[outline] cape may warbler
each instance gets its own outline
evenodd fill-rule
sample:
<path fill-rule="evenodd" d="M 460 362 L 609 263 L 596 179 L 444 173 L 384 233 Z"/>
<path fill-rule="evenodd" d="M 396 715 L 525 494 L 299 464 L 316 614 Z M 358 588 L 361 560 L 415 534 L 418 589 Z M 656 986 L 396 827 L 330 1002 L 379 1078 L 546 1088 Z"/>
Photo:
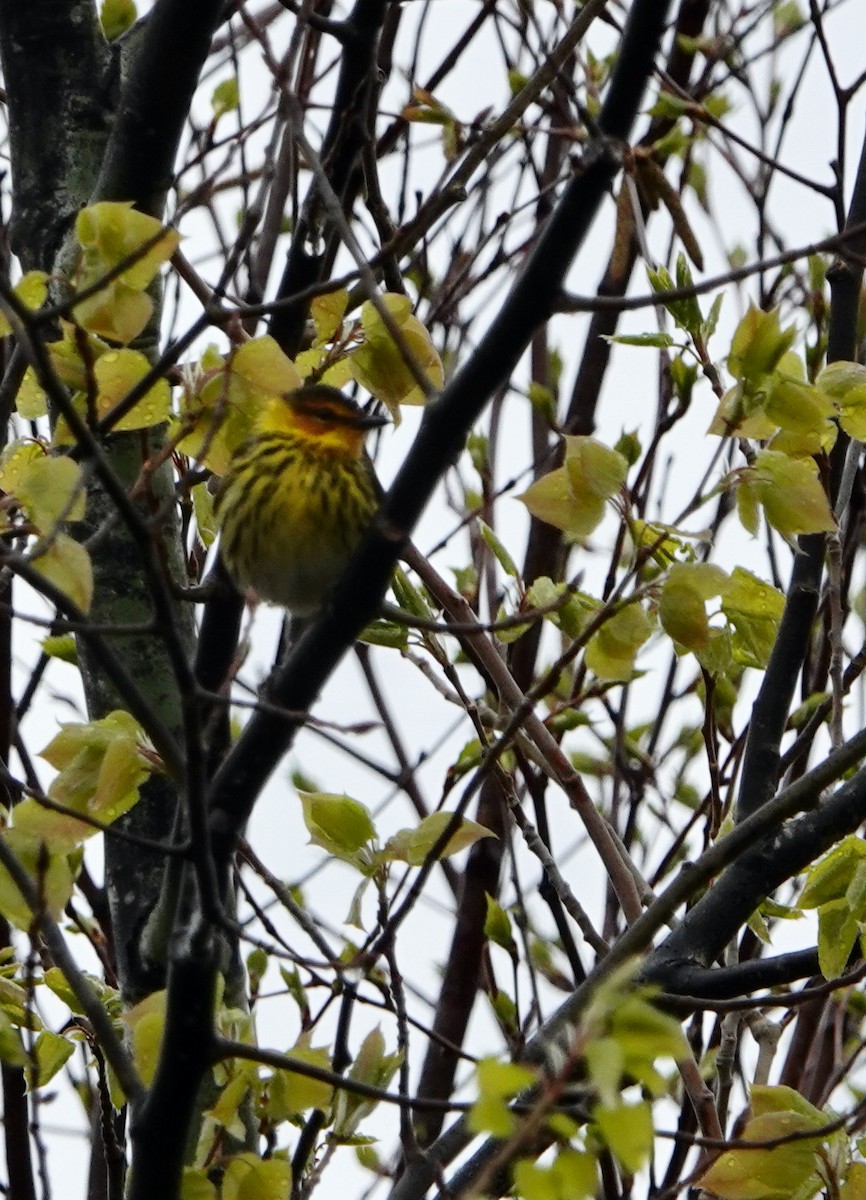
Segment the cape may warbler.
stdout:
<path fill-rule="evenodd" d="M 239 590 L 251 586 L 261 598 L 279 604 L 299 617 L 315 613 L 337 581 L 377 510 L 381 490 L 364 446 L 367 431 L 388 423 L 385 417 L 365 413 L 353 400 L 327 385 L 310 384 L 272 400 L 262 409 L 253 434 L 235 453 L 215 499 L 215 514 L 221 533 L 221 551 L 226 568 Z"/>

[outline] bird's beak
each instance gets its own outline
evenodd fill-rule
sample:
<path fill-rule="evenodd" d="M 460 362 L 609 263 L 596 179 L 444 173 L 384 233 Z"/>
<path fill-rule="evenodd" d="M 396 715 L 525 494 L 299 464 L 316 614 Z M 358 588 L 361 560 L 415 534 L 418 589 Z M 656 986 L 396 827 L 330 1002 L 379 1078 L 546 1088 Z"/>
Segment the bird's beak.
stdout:
<path fill-rule="evenodd" d="M 370 413 L 359 413 L 353 422 L 357 427 L 365 430 L 369 429 L 380 428 L 390 423 L 390 419 L 386 416 L 382 414 Z"/>

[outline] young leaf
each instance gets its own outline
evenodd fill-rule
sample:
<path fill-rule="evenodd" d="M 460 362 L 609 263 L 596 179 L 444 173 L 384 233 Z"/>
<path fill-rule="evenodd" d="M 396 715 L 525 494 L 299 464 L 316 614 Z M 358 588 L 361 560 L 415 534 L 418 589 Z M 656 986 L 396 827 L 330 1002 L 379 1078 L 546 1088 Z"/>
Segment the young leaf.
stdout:
<path fill-rule="evenodd" d="M 348 356 L 354 378 L 386 406 L 397 420 L 399 405 L 423 405 L 426 401 L 425 393 L 378 311 L 370 301 L 364 301 L 361 317 L 365 340 Z M 412 313 L 409 298 L 398 294 L 384 294 L 381 299 L 396 327 L 405 349 L 433 389 L 440 389 L 445 381 L 441 359 L 425 327 Z"/>
<path fill-rule="evenodd" d="M 652 1149 L 653 1137 L 652 1112 L 649 1103 L 642 1101 L 634 1104 L 621 1103 L 611 1107 L 598 1106 L 594 1111 L 593 1117 L 604 1140 L 613 1153 L 630 1173 L 635 1173 L 644 1165 Z"/>
<path fill-rule="evenodd" d="M 46 301 L 48 294 L 48 276 L 44 271 L 32 270 L 25 274 L 13 289 L 15 296 L 24 307 L 33 312 L 37 311 Z M 12 327 L 5 315 L 0 314 L 0 338 L 12 334 Z"/>
<path fill-rule="evenodd" d="M 733 377 L 754 384 L 774 370 L 782 357 L 790 348 L 796 336 L 796 329 L 792 326 L 782 330 L 777 309 L 766 313 L 751 305 L 734 334 L 728 359 L 728 369 Z"/>
<path fill-rule="evenodd" d="M 310 835 L 311 843 L 320 846 L 334 856 L 363 869 L 369 868 L 369 850 L 376 837 L 376 829 L 368 809 L 361 803 L 345 795 L 335 795 L 302 792 L 303 817 Z"/>
<path fill-rule="evenodd" d="M 776 638 L 784 606 L 784 597 L 778 590 L 741 567 L 735 567 L 721 598 L 721 610 L 734 629 L 733 651 L 736 662 L 759 669 L 765 669 Z"/>
<path fill-rule="evenodd" d="M 292 1177 L 291 1164 L 286 1159 L 275 1156 L 265 1160 L 250 1151 L 230 1158 L 223 1177 L 220 1193 L 221 1200 L 281 1200 L 290 1194 Z"/>
<path fill-rule="evenodd" d="M 137 11 L 134 0 L 103 0 L 100 12 L 100 20 L 106 40 L 112 41 L 119 37 L 134 24 L 137 17 Z"/>
<path fill-rule="evenodd" d="M 517 946 L 511 930 L 511 923 L 507 913 L 495 897 L 486 894 L 487 910 L 484 927 L 484 933 L 488 940 L 501 947 L 516 961 L 518 956 Z"/>
<path fill-rule="evenodd" d="M 142 353 L 127 348 L 119 350 L 110 350 L 100 357 L 94 367 L 94 378 L 97 386 L 96 411 L 99 417 L 106 417 L 150 371 L 150 363 Z M 131 409 L 112 426 L 115 431 L 145 429 L 158 425 L 168 420 L 170 403 L 170 388 L 165 379 L 157 379 Z"/>
<path fill-rule="evenodd" d="M 277 1070 L 271 1078 L 268 1089 L 267 1113 L 273 1122 L 279 1123 L 302 1112 L 312 1109 L 328 1111 L 332 1103 L 333 1089 L 330 1084 L 290 1070 Z M 309 1045 L 309 1035 L 303 1035 L 298 1043 L 288 1052 L 290 1057 L 301 1063 L 331 1071 L 332 1066 L 329 1051 L 323 1047 L 316 1048 Z"/>
<path fill-rule="evenodd" d="M 708 600 L 723 594 L 729 583 L 728 573 L 712 563 L 696 563 L 688 564 L 676 563 L 671 566 L 662 590 L 659 605 L 659 619 L 666 632 L 676 641 L 690 650 L 699 650 L 705 647 L 710 639 L 711 631 L 705 605 Z"/>
<path fill-rule="evenodd" d="M 631 679 L 634 669 L 634 660 L 639 649 L 650 636 L 653 628 L 652 621 L 639 603 L 628 605 L 612 616 L 591 638 L 585 651 L 585 661 L 588 668 L 601 679 L 613 681 L 625 681 Z"/>
<path fill-rule="evenodd" d="M 500 565 L 508 576 L 512 578 L 519 578 L 519 571 L 514 561 L 493 530 L 484 522 L 479 520 L 478 525 L 483 541 L 493 553 Z"/>
<path fill-rule="evenodd" d="M 345 314 L 349 299 L 348 289 L 342 288 L 317 296 L 311 301 L 310 312 L 316 331 L 316 345 L 322 345 L 331 341 L 340 329 Z"/>
<path fill-rule="evenodd" d="M 528 1068 L 517 1064 L 501 1062 L 495 1059 L 487 1058 L 478 1062 L 477 1073 L 478 1097 L 467 1118 L 470 1129 L 478 1133 L 488 1133 L 498 1137 L 506 1136 L 514 1129 L 515 1119 L 505 1101 L 531 1085 L 536 1081 L 535 1073 Z"/>
<path fill-rule="evenodd" d="M 595 497 L 581 506 L 574 497 L 566 467 L 560 467 L 537 480 L 522 494 L 516 497 L 523 502 L 533 516 L 577 538 L 588 536 L 603 519 L 605 508 L 603 499 Z"/>
<path fill-rule="evenodd" d="M 810 460 L 793 459 L 775 451 L 763 450 L 756 457 L 754 465 L 746 470 L 741 488 L 751 492 L 764 509 L 767 521 L 785 537 L 831 531 L 837 526 L 825 492 L 818 476 L 817 464 Z"/>
<path fill-rule="evenodd" d="M 142 729 L 127 712 L 116 711 L 95 722 L 66 725 L 40 754 L 59 771 L 48 789 L 49 798 L 73 812 L 55 812 L 31 798 L 24 799 L 16 808 L 16 829 L 67 853 L 95 833 L 94 826 L 75 819 L 76 812 L 109 824 L 133 807 L 139 797 L 139 787 L 154 769 L 154 755 L 146 745 Z"/>
<path fill-rule="evenodd" d="M 405 862 L 413 866 L 421 866 L 453 820 L 453 814 L 446 811 L 440 811 L 425 818 L 413 829 L 402 830 L 389 839 L 382 852 L 385 859 Z M 468 818 L 460 818 L 456 828 L 439 854 L 440 858 L 449 857 L 467 848 L 481 838 L 495 836 L 490 830 Z"/>
<path fill-rule="evenodd" d="M 239 92 L 237 76 L 232 76 L 216 85 L 211 97 L 211 102 L 214 121 L 218 121 L 226 113 L 237 110 L 239 102 Z"/>
<path fill-rule="evenodd" d="M 37 1036 L 33 1049 L 37 1066 L 35 1086 L 42 1087 L 52 1079 L 74 1053 L 76 1048 L 76 1043 L 49 1030 L 44 1030 Z"/>

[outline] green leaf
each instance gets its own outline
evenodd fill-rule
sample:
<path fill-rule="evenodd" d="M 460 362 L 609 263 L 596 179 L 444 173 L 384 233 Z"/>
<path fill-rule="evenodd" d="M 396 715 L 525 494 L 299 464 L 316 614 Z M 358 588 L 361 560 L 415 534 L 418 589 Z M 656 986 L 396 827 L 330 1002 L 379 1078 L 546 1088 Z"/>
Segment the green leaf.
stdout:
<path fill-rule="evenodd" d="M 818 954 L 820 969 L 826 980 L 836 978 L 843 972 L 860 931 L 859 922 L 845 899 L 827 902 L 819 908 Z"/>
<path fill-rule="evenodd" d="M 861 861 L 857 866 L 846 891 L 845 899 L 857 921 L 862 922 L 866 921 L 866 862 Z"/>
<path fill-rule="evenodd" d="M 266 1109 L 269 1117 L 274 1123 L 279 1123 L 300 1113 L 313 1109 L 327 1112 L 330 1108 L 334 1091 L 330 1084 L 290 1070 L 277 1070 L 269 1081 Z M 303 1035 L 299 1043 L 288 1052 L 289 1056 L 304 1064 L 327 1070 L 332 1070 L 330 1054 L 325 1047 L 316 1048 L 309 1046 L 309 1035 Z"/>
<path fill-rule="evenodd" d="M 857 869 L 866 858 L 866 842 L 854 833 L 846 837 L 807 871 L 806 882 L 799 900 L 800 908 L 816 908 L 831 901 L 843 898 Z"/>
<path fill-rule="evenodd" d="M 613 681 L 626 681 L 632 678 L 637 652 L 650 636 L 653 628 L 652 621 L 639 603 L 635 602 L 627 605 L 605 622 L 589 641 L 585 654 L 586 665 L 601 679 Z"/>
<path fill-rule="evenodd" d="M 722 612 L 735 630 L 733 649 L 735 660 L 743 665 L 765 669 L 776 638 L 784 606 L 784 597 L 778 590 L 741 567 L 735 567 L 721 599 Z"/>
<path fill-rule="evenodd" d="M 804 14 L 796 0 L 784 0 L 784 2 L 775 4 L 773 11 L 773 27 L 775 37 L 781 39 L 789 36 L 802 28 L 806 21 Z"/>
<path fill-rule="evenodd" d="M 840 424 L 844 431 L 857 440 L 866 440 L 866 367 L 856 362 L 837 361 L 826 366 L 817 377 L 816 386 L 830 398 L 839 412 Z"/>
<path fill-rule="evenodd" d="M 707 601 L 724 593 L 729 583 L 729 577 L 725 571 L 712 563 L 675 563 L 670 567 L 667 578 L 663 586 L 659 603 L 659 619 L 666 632 L 676 641 L 690 650 L 700 650 L 709 642 L 712 632 L 705 606 Z"/>
<path fill-rule="evenodd" d="M 757 536 L 760 526 L 760 508 L 757 496 L 753 489 L 746 486 L 739 486 L 736 490 L 736 499 L 738 516 L 745 530 L 753 536 Z"/>
<path fill-rule="evenodd" d="M 623 995 L 613 1008 L 609 1021 L 609 1035 L 616 1043 L 623 1055 L 623 1069 L 626 1076 L 639 1080 L 653 1096 L 662 1096 L 666 1090 L 665 1082 L 653 1064 L 657 1058 L 670 1058 L 678 1063 L 688 1056 L 689 1050 L 679 1022 L 650 1003 L 639 991 Z"/>
<path fill-rule="evenodd" d="M 706 341 L 715 333 L 717 327 L 721 309 L 724 298 L 724 294 L 720 293 L 714 300 L 707 316 L 702 325 L 701 332 Z M 693 168 L 697 164 L 692 164 Z"/>
<path fill-rule="evenodd" d="M 17 1026 L 37 1031 L 43 1028 L 41 1020 L 34 1009 L 32 993 L 14 982 L 10 979 L 0 978 L 0 1010 Z"/>
<path fill-rule="evenodd" d="M 535 410 L 541 414 L 552 428 L 556 428 L 557 416 L 557 406 L 555 394 L 549 387 L 534 381 L 529 384 L 528 394 L 530 402 Z"/>
<path fill-rule="evenodd" d="M 68 856 L 54 851 L 15 827 L 1 835 L 37 888 L 41 901 L 51 916 L 57 919 L 71 897 L 75 875 Z M 33 913 L 4 867 L 0 867 L 0 913 L 19 929 L 29 929 L 33 920 Z"/>
<path fill-rule="evenodd" d="M 133 208 L 132 202 L 102 201 L 81 210 L 76 219 L 75 231 L 83 251 L 77 285 L 82 290 L 97 284 L 114 268 L 123 267 L 120 275 L 74 307 L 75 320 L 88 331 L 126 345 L 142 331 L 153 313 L 153 302 L 144 292 L 163 263 L 171 257 L 179 242 L 179 235 L 173 230 L 165 229 L 157 219 Z"/>
<path fill-rule="evenodd" d="M 47 415 L 47 397 L 39 382 L 36 374 L 32 367 L 28 367 L 25 371 L 15 401 L 16 410 L 20 416 L 27 420 L 35 420 Z"/>
<path fill-rule="evenodd" d="M 618 344 L 641 347 L 662 348 L 669 348 L 675 344 L 675 339 L 669 334 L 661 332 L 647 332 L 642 334 L 609 336 L 605 340 Z"/>
<path fill-rule="evenodd" d="M 279 968 L 281 977 L 286 986 L 288 993 L 298 1006 L 302 1027 L 307 1027 L 309 1020 L 309 1003 L 297 967 L 287 968 L 282 966 Z"/>
<path fill-rule="evenodd" d="M 25 1067 L 29 1061 L 29 1057 L 23 1043 L 19 1030 L 13 1026 L 12 1022 L 5 1012 L 0 1011 L 0 1062 L 15 1067 Z"/>
<path fill-rule="evenodd" d="M 93 594 L 93 571 L 89 554 L 85 547 L 64 533 L 55 533 L 48 542 L 42 538 L 35 546 L 31 554 L 32 565 L 41 576 L 62 592 L 83 612 L 89 612 Z"/>
<path fill-rule="evenodd" d="M 646 1162 L 652 1149 L 653 1141 L 652 1111 L 649 1103 L 642 1101 L 634 1104 L 621 1103 L 612 1107 L 599 1106 L 594 1110 L 593 1117 L 605 1142 L 629 1173 L 636 1173 Z"/>
<path fill-rule="evenodd" d="M 134 0 L 103 0 L 100 12 L 100 21 L 107 41 L 112 41 L 120 36 L 133 25 L 137 17 L 137 11 Z"/>
<path fill-rule="evenodd" d="M 44 972 L 43 981 L 50 991 L 55 995 L 74 1013 L 82 1015 L 83 1011 L 77 998 L 70 987 L 60 968 L 51 967 Z M 117 992 L 96 977 L 85 973 L 86 978 L 91 988 L 113 1016 L 119 1009 L 119 998 Z"/>
<path fill-rule="evenodd" d="M 148 1086 L 152 1083 L 158 1064 L 165 1024 L 166 1002 L 166 993 L 164 989 L 152 993 L 123 1013 L 123 1020 L 131 1032 L 132 1045 L 134 1062 L 143 1083 Z"/>
<path fill-rule="evenodd" d="M 376 308 L 369 300 L 362 305 L 361 320 L 366 339 L 348 356 L 353 377 L 387 407 L 397 421 L 399 405 L 424 405 L 426 397 Z M 406 348 L 432 388 L 440 389 L 444 382 L 444 372 L 441 359 L 426 328 L 411 312 L 411 303 L 405 295 L 385 293 L 379 298 L 390 315 Z"/>
<path fill-rule="evenodd" d="M 649 1059 L 668 1056 L 679 1063 L 689 1056 L 689 1048 L 679 1020 L 661 1010 L 637 990 L 625 994 L 621 1001 L 613 1007 L 610 1017 L 610 1033 L 624 1050 L 628 1062 L 637 1057 Z"/>
<path fill-rule="evenodd" d="M 483 521 L 479 520 L 478 525 L 482 539 L 492 552 L 507 575 L 512 578 L 519 578 L 519 571 L 514 561 L 493 530 Z"/>
<path fill-rule="evenodd" d="M 792 326 L 782 330 L 777 309 L 765 313 L 751 305 L 734 334 L 728 359 L 728 369 L 733 377 L 754 384 L 774 370 L 783 356 L 790 348 L 796 338 L 796 329 Z"/>
<path fill-rule="evenodd" d="M 244 1127 L 241 1115 L 241 1109 L 250 1091 L 251 1081 L 251 1071 L 249 1065 L 237 1070 L 233 1070 L 235 1063 L 228 1068 L 223 1068 L 223 1072 L 229 1071 L 229 1077 L 222 1087 L 215 1102 L 207 1112 L 209 1120 L 224 1130 L 228 1135 L 239 1138 L 243 1136 Z"/>
<path fill-rule="evenodd" d="M 814 461 L 791 458 L 784 454 L 763 449 L 757 455 L 753 466 L 745 470 L 741 488 L 751 492 L 762 506 L 769 523 L 785 537 L 835 530 L 836 523 Z"/>
<path fill-rule="evenodd" d="M 763 1085 L 753 1084 L 750 1089 L 750 1105 L 753 1115 L 757 1116 L 785 1110 L 799 1114 L 811 1128 L 820 1129 L 827 1124 L 827 1114 L 812 1104 L 796 1090 L 786 1085 Z"/>
<path fill-rule="evenodd" d="M 28 797 L 16 807 L 16 827 L 35 840 L 40 840 L 68 852 L 95 833 L 95 828 L 76 819 L 74 812 L 109 824 L 133 807 L 139 797 L 140 786 L 156 766 L 154 755 L 146 743 L 143 730 L 129 714 L 119 710 L 93 722 L 66 725 L 40 754 L 59 771 L 49 788 L 48 797 L 73 813 L 54 812 Z"/>
<path fill-rule="evenodd" d="M 48 296 L 48 283 L 49 277 L 44 271 L 32 270 L 25 274 L 13 289 L 13 293 L 21 304 L 27 309 L 34 312 L 41 308 Z M 7 336 L 12 333 L 12 326 L 4 315 L 0 313 L 0 337 Z"/>
<path fill-rule="evenodd" d="M 310 313 L 316 332 L 315 345 L 321 345 L 330 342 L 341 329 L 349 300 L 348 289 L 340 288 L 313 298 L 310 305 Z"/>
<path fill-rule="evenodd" d="M 358 637 L 359 641 L 369 645 L 376 645 L 391 649 L 406 650 L 409 638 L 409 626 L 380 618 L 365 627 Z"/>
<path fill-rule="evenodd" d="M 268 963 L 268 954 L 262 947 L 254 947 L 247 956 L 246 967 L 251 991 L 258 992 L 263 977 L 267 969 Z"/>
<path fill-rule="evenodd" d="M 816 434 L 820 437 L 828 429 L 835 411 L 833 403 L 819 388 L 799 379 L 794 379 L 777 371 L 763 406 L 765 414 L 782 429 L 799 434 Z"/>
<path fill-rule="evenodd" d="M 821 1186 L 816 1151 L 826 1139 L 814 1138 L 793 1139 L 792 1135 L 805 1133 L 826 1124 L 828 1118 L 788 1087 L 755 1087 L 751 1093 L 753 1115 L 740 1134 L 740 1141 L 757 1142 L 790 1139 L 772 1148 L 744 1148 L 725 1151 L 698 1180 L 699 1185 L 724 1200 L 788 1200 L 792 1197 L 810 1197 Z"/>
<path fill-rule="evenodd" d="M 221 1200 L 284 1200 L 290 1194 L 292 1177 L 291 1164 L 285 1159 L 275 1156 L 265 1160 L 248 1151 L 230 1158 L 223 1177 L 220 1194 Z"/>
<path fill-rule="evenodd" d="M 217 534 L 217 528 L 214 513 L 213 495 L 206 482 L 194 486 L 191 490 L 197 532 L 204 546 L 208 548 L 215 542 Z"/>
<path fill-rule="evenodd" d="M 38 1034 L 33 1047 L 33 1053 L 37 1065 L 35 1087 L 43 1087 L 59 1072 L 75 1051 L 76 1043 L 49 1030 L 44 1030 Z"/>
<path fill-rule="evenodd" d="M 81 210 L 76 219 L 76 234 L 82 247 L 86 252 L 86 262 L 91 262 L 94 255 L 99 259 L 100 270 L 117 266 L 134 256 L 139 255 L 136 260 L 124 269 L 121 279 L 132 288 L 143 289 L 150 284 L 161 264 L 169 259 L 179 242 L 179 235 L 173 230 L 164 228 L 156 218 L 135 209 L 131 201 L 102 201 Z M 143 254 L 144 247 L 151 241 L 155 242 Z"/>
<path fill-rule="evenodd" d="M 378 1025 L 367 1034 L 348 1073 L 350 1079 L 369 1084 L 383 1090 L 387 1088 L 403 1060 L 402 1053 L 386 1053 L 385 1040 Z M 335 1096 L 334 1121 L 334 1136 L 343 1139 L 351 1137 L 362 1119 L 372 1112 L 378 1101 L 363 1098 L 340 1089 Z"/>
<path fill-rule="evenodd" d="M 370 881 L 370 874 L 366 872 L 360 883 L 354 890 L 344 922 L 362 931 L 366 930 L 363 922 L 362 901 Z"/>
<path fill-rule="evenodd" d="M 433 618 L 433 614 L 421 590 L 413 584 L 409 577 L 399 566 L 394 573 L 392 584 L 395 597 L 400 607 L 415 616 L 429 621 Z"/>
<path fill-rule="evenodd" d="M 218 1200 L 218 1193 L 216 1187 L 208 1177 L 208 1172 L 204 1169 L 184 1167 L 180 1196 L 180 1200 Z"/>
<path fill-rule="evenodd" d="M 662 303 L 679 327 L 693 335 L 699 334 L 702 323 L 702 315 L 695 296 L 681 299 L 662 299 Z M 693 287 L 693 280 L 684 255 L 680 254 L 677 261 L 675 282 L 664 267 L 646 270 L 651 288 L 656 292 L 667 292 L 675 289 Z M 688 231 L 687 235 L 695 252 L 700 257 L 699 249 Z M 666 192 L 667 196 L 672 197 L 672 189 Z M 685 232 L 685 227 L 681 225 L 681 232 Z M 659 183 L 658 175 L 653 182 Z"/>
<path fill-rule="evenodd" d="M 46 656 L 64 661 L 76 666 L 78 662 L 77 651 L 77 644 L 72 634 L 54 636 L 50 635 L 43 639 L 40 644 L 43 652 Z"/>
<path fill-rule="evenodd" d="M 484 927 L 484 933 L 488 940 L 501 947 L 516 961 L 518 956 L 517 945 L 511 931 L 511 923 L 507 913 L 495 897 L 486 894 L 487 911 Z"/>
<path fill-rule="evenodd" d="M 598 1185 L 598 1168 L 596 1160 L 592 1154 L 568 1148 L 561 1149 L 551 1168 L 551 1174 L 556 1178 L 559 1200 L 581 1200 L 595 1196 Z"/>
<path fill-rule="evenodd" d="M 231 373 L 246 386 L 248 391 L 274 397 L 296 389 L 303 383 L 295 364 L 288 358 L 274 338 L 269 335 L 262 335 L 241 345 L 231 359 Z"/>
<path fill-rule="evenodd" d="M 520 1026 L 516 1003 L 508 993 L 498 988 L 491 998 L 493 1012 L 500 1026 L 507 1038 L 512 1039 L 519 1035 Z"/>
<path fill-rule="evenodd" d="M 574 497 L 566 467 L 560 467 L 540 478 L 516 498 L 523 502 L 533 516 L 577 538 L 588 536 L 603 519 L 605 508 L 603 500 L 597 497 L 581 506 Z"/>
<path fill-rule="evenodd" d="M 560 605 L 567 593 L 566 584 L 559 582 L 554 583 L 548 576 L 541 576 L 534 581 L 526 591 L 525 600 L 528 609 L 550 609 L 554 606 Z M 554 624 L 558 624 L 560 613 L 555 609 L 547 615 L 546 619 L 551 620 Z"/>
<path fill-rule="evenodd" d="M 424 818 L 415 828 L 402 830 L 389 839 L 382 852 L 384 859 L 405 862 L 413 866 L 419 866 L 423 864 L 434 847 L 454 819 L 454 815 L 446 811 L 441 811 Z M 439 853 L 439 858 L 446 858 L 467 848 L 481 838 L 495 836 L 489 829 L 471 820 L 460 817 L 457 822 L 455 830 Z"/>
<path fill-rule="evenodd" d="M 151 365 L 145 355 L 138 351 L 126 348 L 107 352 L 98 359 L 93 370 L 97 390 L 96 401 L 96 413 L 101 418 L 109 416 L 112 411 L 150 372 Z M 164 422 L 169 418 L 170 400 L 170 388 L 165 379 L 157 379 L 131 409 L 116 421 L 112 427 L 115 431 L 128 431 L 151 428 Z"/>
<path fill-rule="evenodd" d="M 614 450 L 623 457 L 630 467 L 639 461 L 642 453 L 642 445 L 637 430 L 629 432 L 623 431 L 615 446 Z"/>
<path fill-rule="evenodd" d="M 218 121 L 221 117 L 229 112 L 237 110 L 239 105 L 239 90 L 237 76 L 232 76 L 216 85 L 211 97 L 214 122 Z"/>
<path fill-rule="evenodd" d="M 477 1068 L 478 1099 L 473 1105 L 467 1117 L 470 1130 L 477 1133 L 488 1133 L 498 1137 L 504 1137 L 514 1130 L 516 1122 L 505 1101 L 536 1082 L 536 1074 L 527 1067 L 490 1058 L 479 1060 Z"/>
<path fill-rule="evenodd" d="M 625 1061 L 623 1049 L 614 1037 L 593 1037 L 587 1044 L 585 1050 L 585 1059 L 589 1076 L 602 1104 L 612 1107 L 620 1102 L 620 1087 Z"/>
<path fill-rule="evenodd" d="M 687 115 L 693 108 L 693 102 L 684 98 L 681 98 L 666 90 L 660 90 L 652 106 L 648 111 L 649 115 L 667 120 L 675 121 L 681 116 Z"/>
<path fill-rule="evenodd" d="M 498 641 L 504 644 L 512 644 L 521 638 L 530 628 L 530 622 L 509 625 L 496 630 L 494 635 Z M 496 623 L 501 623 L 515 616 L 503 603 L 498 609 L 496 615 Z"/>
<path fill-rule="evenodd" d="M 605 501 L 617 493 L 625 480 L 629 464 L 623 455 L 593 438 L 581 436 L 565 437 L 566 449 L 565 465 L 540 478 L 518 497 L 535 517 L 557 527 L 575 538 L 585 538 L 596 528 L 604 516 Z"/>
<path fill-rule="evenodd" d="M 550 1167 L 540 1165 L 529 1159 L 519 1159 L 514 1163 L 513 1173 L 515 1194 L 523 1200 L 558 1200 L 559 1196 L 558 1183 Z"/>
<path fill-rule="evenodd" d="M 70 458 L 50 456 L 43 453 L 33 443 L 17 444 L 18 453 L 7 459 L 0 468 L 0 488 L 13 494 L 24 508 L 32 524 L 43 533 L 49 533 L 55 529 L 60 521 L 76 521 L 83 518 L 85 511 L 85 496 L 80 466 Z"/>
<path fill-rule="evenodd" d="M 585 495 L 607 500 L 617 493 L 624 482 L 628 472 L 628 462 L 619 452 L 590 437 L 576 436 L 565 438 L 566 448 L 565 463 L 573 494 L 579 503 Z"/>
<path fill-rule="evenodd" d="M 838 1195 L 838 1200 L 866 1200 L 866 1164 L 859 1162 L 854 1162 L 849 1165 L 844 1181 Z"/>
<path fill-rule="evenodd" d="M 334 856 L 364 869 L 370 866 L 370 851 L 376 838 L 376 829 L 368 809 L 361 803 L 345 795 L 300 792 L 304 820 L 310 835 L 311 843 L 320 846 Z"/>

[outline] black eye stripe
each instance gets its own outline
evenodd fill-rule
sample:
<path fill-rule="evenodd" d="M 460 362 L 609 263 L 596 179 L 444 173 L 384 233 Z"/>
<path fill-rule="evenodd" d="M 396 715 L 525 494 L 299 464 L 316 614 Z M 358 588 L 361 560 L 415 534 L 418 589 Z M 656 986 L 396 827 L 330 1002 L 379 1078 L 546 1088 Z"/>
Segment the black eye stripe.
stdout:
<path fill-rule="evenodd" d="M 335 409 L 336 408 L 316 408 L 305 406 L 299 410 L 304 415 L 320 420 L 327 423 L 340 423 L 350 425 L 354 424 L 356 414 Z M 361 416 L 360 412 L 357 416 Z"/>

